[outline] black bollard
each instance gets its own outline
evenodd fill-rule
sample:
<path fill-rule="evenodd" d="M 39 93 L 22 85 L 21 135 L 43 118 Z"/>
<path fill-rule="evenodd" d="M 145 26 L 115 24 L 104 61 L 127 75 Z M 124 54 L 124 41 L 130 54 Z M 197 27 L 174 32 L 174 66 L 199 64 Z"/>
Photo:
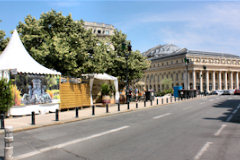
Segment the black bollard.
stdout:
<path fill-rule="evenodd" d="M 144 101 L 144 107 L 146 107 L 146 101 Z"/>
<path fill-rule="evenodd" d="M 4 119 L 4 114 L 2 112 L 1 117 L 1 129 L 4 129 L 5 128 Z"/>
<path fill-rule="evenodd" d="M 162 97 L 162 105 L 164 103 L 164 99 Z"/>
<path fill-rule="evenodd" d="M 92 115 L 95 115 L 95 107 L 96 106 L 92 105 Z"/>
<path fill-rule="evenodd" d="M 130 108 L 130 104 L 131 103 L 127 102 L 127 107 L 128 111 Z"/>
<path fill-rule="evenodd" d="M 136 108 L 138 108 L 138 102 L 136 102 Z"/>
<path fill-rule="evenodd" d="M 120 111 L 120 101 L 118 104 L 118 111 Z"/>
<path fill-rule="evenodd" d="M 151 101 L 151 107 L 153 104 L 152 99 Z"/>
<path fill-rule="evenodd" d="M 158 98 L 157 100 L 157 106 L 158 104 Z"/>
<path fill-rule="evenodd" d="M 176 103 L 176 97 L 174 97 L 175 101 Z"/>
<path fill-rule="evenodd" d="M 60 110 L 56 109 L 55 116 L 55 120 L 58 121 L 59 121 L 59 111 Z"/>
<path fill-rule="evenodd" d="M 35 125 L 35 112 L 32 112 L 31 116 L 32 115 L 31 117 L 32 125 Z"/>
<path fill-rule="evenodd" d="M 168 103 L 168 97 L 166 100 L 166 103 Z"/>
<path fill-rule="evenodd" d="M 79 108 L 77 106 L 75 110 L 76 112 L 76 116 L 74 117 L 78 118 L 79 117 L 78 112 Z"/>
<path fill-rule="evenodd" d="M 106 106 L 106 113 L 109 113 L 109 107 L 107 103 Z"/>

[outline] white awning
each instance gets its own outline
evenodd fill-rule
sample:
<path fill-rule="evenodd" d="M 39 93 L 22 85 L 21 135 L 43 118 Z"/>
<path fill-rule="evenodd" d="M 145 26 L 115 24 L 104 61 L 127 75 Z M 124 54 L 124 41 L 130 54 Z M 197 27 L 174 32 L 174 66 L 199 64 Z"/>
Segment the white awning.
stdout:
<path fill-rule="evenodd" d="M 0 56 L 0 70 L 15 70 L 19 73 L 39 74 L 62 75 L 61 74 L 61 73 L 47 68 L 40 64 L 29 55 L 29 54 L 22 43 L 18 34 L 16 30 L 15 29 L 10 40 L 7 46 Z"/>
<path fill-rule="evenodd" d="M 117 77 L 115 77 L 105 73 L 100 74 L 102 73 L 100 73 L 96 74 L 98 73 L 94 73 L 92 74 L 84 74 L 81 76 L 85 76 L 91 78 L 102 80 L 117 80 Z"/>

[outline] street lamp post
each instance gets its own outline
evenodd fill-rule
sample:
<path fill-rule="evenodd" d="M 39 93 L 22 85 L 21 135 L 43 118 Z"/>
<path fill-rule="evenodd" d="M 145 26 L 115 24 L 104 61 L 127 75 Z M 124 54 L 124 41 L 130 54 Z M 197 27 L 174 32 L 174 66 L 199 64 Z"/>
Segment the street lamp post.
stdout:
<path fill-rule="evenodd" d="M 129 52 L 125 52 L 126 66 L 126 93 L 127 103 L 129 103 L 129 97 L 130 99 L 129 95 L 130 97 L 129 92 L 129 76 L 128 78 L 129 72 L 128 63 L 128 59 L 131 54 L 132 48 L 130 41 L 127 47 L 128 51 Z M 127 43 L 123 42 L 122 46 L 123 48 L 123 52 L 125 50 L 126 44 Z"/>
<path fill-rule="evenodd" d="M 204 94 L 206 96 L 207 82 L 206 69 L 207 68 L 204 64 L 203 68 L 205 72 L 205 81 Z"/>
<path fill-rule="evenodd" d="M 187 76 L 187 82 L 186 87 L 187 91 L 189 89 L 188 86 L 188 82 L 189 84 L 188 80 L 189 82 L 188 77 L 188 69 L 189 59 L 187 59 L 187 57 L 184 58 L 186 69 L 187 74 L 186 72 Z"/>

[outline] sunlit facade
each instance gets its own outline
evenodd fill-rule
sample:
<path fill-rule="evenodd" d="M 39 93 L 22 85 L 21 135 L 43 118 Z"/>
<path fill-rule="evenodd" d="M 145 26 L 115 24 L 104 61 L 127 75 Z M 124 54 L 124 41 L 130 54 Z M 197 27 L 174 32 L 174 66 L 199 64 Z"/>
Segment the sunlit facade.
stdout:
<path fill-rule="evenodd" d="M 206 90 L 208 92 L 216 90 L 238 89 L 239 87 L 240 58 L 239 56 L 228 54 L 210 52 L 198 51 L 189 50 L 185 48 L 179 48 L 174 45 L 159 45 L 143 53 L 143 55 L 147 56 L 151 62 L 151 66 L 145 73 L 143 80 L 145 83 L 145 88 L 148 90 L 160 91 L 166 89 L 171 88 L 174 86 L 183 86 L 184 89 L 196 89 L 202 92 Z M 166 86 L 166 80 L 172 84 Z M 186 57 L 189 61 L 189 64 L 185 62 Z"/>

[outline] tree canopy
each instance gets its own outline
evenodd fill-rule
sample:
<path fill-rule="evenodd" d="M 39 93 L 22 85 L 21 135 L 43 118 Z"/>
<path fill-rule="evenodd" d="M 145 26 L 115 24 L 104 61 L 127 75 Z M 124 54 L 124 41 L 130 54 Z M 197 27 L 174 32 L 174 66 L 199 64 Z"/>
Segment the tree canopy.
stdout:
<path fill-rule="evenodd" d="M 127 45 L 131 42 L 127 40 L 127 35 L 122 33 L 121 31 L 115 30 L 114 34 L 111 39 L 114 49 L 111 60 L 110 66 L 108 68 L 107 72 L 112 75 L 118 77 L 120 81 L 120 84 L 125 84 L 123 83 L 126 79 L 127 73 L 126 74 L 127 68 L 127 63 L 128 65 L 128 77 L 130 83 L 132 80 L 141 79 L 144 74 L 144 70 L 145 70 L 150 67 L 150 62 L 139 52 L 141 51 L 131 51 L 130 55 L 126 46 L 125 48 L 121 45 L 125 44 Z M 126 56 L 127 52 L 129 54 L 128 59 L 128 64 L 126 61 Z"/>
<path fill-rule="evenodd" d="M 128 52 L 127 49 L 123 49 L 122 46 L 123 42 L 128 43 L 127 36 L 120 31 L 116 30 L 114 35 L 109 39 L 113 47 L 109 46 L 105 42 L 98 39 L 91 31 L 84 28 L 84 23 L 82 20 L 76 21 L 72 19 L 71 15 L 63 16 L 62 13 L 52 10 L 46 13 L 42 13 L 39 19 L 37 19 L 29 15 L 25 18 L 24 22 L 19 22 L 17 29 L 20 35 L 22 42 L 33 58 L 43 65 L 61 72 L 63 75 L 77 77 L 84 73 L 107 73 L 118 77 L 123 82 L 126 78 L 126 64 L 125 53 Z M 139 51 L 132 51 L 128 61 L 129 73 L 129 80 L 137 79 L 142 77 L 143 71 L 149 67 L 149 62 L 141 55 Z"/>
<path fill-rule="evenodd" d="M 5 38 L 5 32 L 2 30 L 0 30 L 0 53 L 4 50 L 8 42 L 8 38 Z M 0 21 L 1 23 L 1 19 Z"/>

